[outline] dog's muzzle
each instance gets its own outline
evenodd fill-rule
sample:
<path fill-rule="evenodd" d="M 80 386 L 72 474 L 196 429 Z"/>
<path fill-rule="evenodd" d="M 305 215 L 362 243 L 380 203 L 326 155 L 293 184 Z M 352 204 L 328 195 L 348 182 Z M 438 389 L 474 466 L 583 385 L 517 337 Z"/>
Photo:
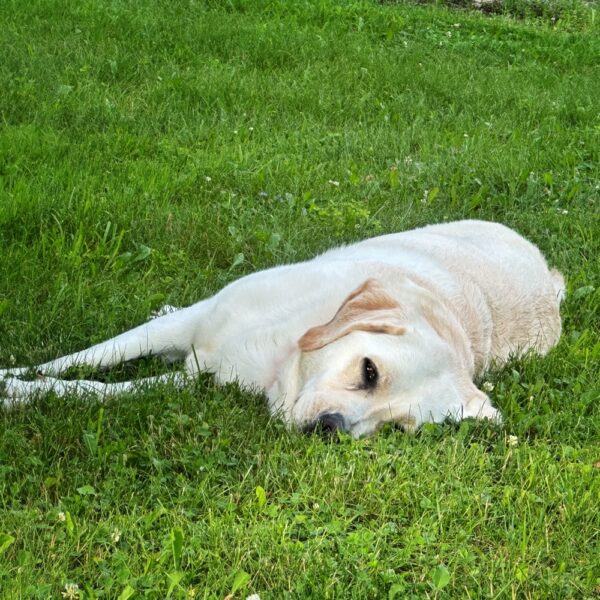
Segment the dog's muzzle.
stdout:
<path fill-rule="evenodd" d="M 346 431 L 346 426 L 344 418 L 340 413 L 321 413 L 314 422 L 304 427 L 303 431 L 306 433 L 313 433 L 317 432 L 326 435 L 331 435 L 338 431 L 342 432 Z"/>

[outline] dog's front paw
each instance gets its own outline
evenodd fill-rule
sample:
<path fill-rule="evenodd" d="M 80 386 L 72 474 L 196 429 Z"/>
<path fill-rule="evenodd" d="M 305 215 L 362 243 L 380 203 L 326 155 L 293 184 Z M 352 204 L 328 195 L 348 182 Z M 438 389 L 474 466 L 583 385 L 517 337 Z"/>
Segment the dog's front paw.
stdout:
<path fill-rule="evenodd" d="M 487 405 L 482 406 L 476 415 L 473 416 L 478 419 L 487 419 L 496 423 L 501 424 L 503 420 L 502 416 L 499 410 L 495 409 L 492 405 L 488 403 Z"/>
<path fill-rule="evenodd" d="M 467 418 L 470 417 L 482 420 L 487 419 L 500 424 L 503 420 L 500 411 L 493 407 L 488 396 L 481 392 L 477 392 L 479 393 L 463 405 L 463 418 Z"/>

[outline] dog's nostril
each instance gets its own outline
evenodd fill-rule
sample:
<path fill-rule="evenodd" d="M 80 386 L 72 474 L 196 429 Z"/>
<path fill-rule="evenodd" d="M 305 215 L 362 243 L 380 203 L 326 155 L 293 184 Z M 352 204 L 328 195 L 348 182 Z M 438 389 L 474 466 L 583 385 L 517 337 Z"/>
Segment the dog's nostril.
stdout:
<path fill-rule="evenodd" d="M 302 432 L 307 434 L 320 433 L 326 435 L 330 435 L 337 431 L 346 431 L 345 422 L 343 416 L 339 413 L 323 413 L 317 417 L 316 420 L 304 426 Z"/>
<path fill-rule="evenodd" d="M 338 431 L 342 431 L 345 429 L 344 420 L 343 416 L 339 413 L 324 413 L 318 417 L 317 422 L 317 428 L 324 433 L 330 434 Z"/>

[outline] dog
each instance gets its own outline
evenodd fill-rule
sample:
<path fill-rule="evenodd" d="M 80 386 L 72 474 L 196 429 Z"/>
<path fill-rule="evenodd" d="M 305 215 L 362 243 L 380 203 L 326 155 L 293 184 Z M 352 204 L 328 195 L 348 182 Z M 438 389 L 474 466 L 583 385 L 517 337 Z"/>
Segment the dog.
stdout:
<path fill-rule="evenodd" d="M 242 277 L 213 296 L 183 309 L 166 308 L 160 316 L 105 342 L 35 367 L 37 379 L 26 378 L 31 368 L 11 368 L 0 371 L 0 393 L 7 403 L 23 402 L 48 389 L 59 395 L 94 393 L 106 397 L 134 391 L 142 384 L 170 381 L 182 387 L 199 371 L 211 372 L 220 384 L 236 381 L 245 388 L 266 393 L 270 412 L 288 425 L 306 431 L 345 432 L 355 437 L 371 434 L 388 422 L 411 432 L 424 423 L 467 418 L 501 420 L 487 395 L 472 383 L 484 370 L 530 351 L 545 354 L 557 343 L 561 332 L 559 306 L 565 294 L 564 276 L 549 267 L 536 246 L 505 226 L 490 222 L 465 220 L 376 237 L 328 251 L 307 262 L 279 266 Z M 183 361 L 183 371 L 122 383 L 58 379 L 62 372 L 79 364 L 103 369 L 148 355 L 159 355 L 171 361 Z"/>

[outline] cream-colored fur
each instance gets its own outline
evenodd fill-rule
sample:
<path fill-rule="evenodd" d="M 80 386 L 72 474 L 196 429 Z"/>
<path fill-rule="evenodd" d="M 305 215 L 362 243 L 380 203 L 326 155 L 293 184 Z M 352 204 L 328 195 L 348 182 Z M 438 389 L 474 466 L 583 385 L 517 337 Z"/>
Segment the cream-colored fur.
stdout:
<path fill-rule="evenodd" d="M 488 398 L 471 381 L 491 365 L 531 350 L 544 354 L 556 344 L 562 330 L 558 307 L 564 295 L 564 282 L 559 272 L 549 270 L 537 247 L 503 225 L 479 221 L 461 221 L 373 238 L 329 251 L 307 262 L 277 267 L 240 278 L 210 298 L 178 311 L 171 307 L 155 319 L 103 343 L 34 368 L 41 375 L 33 381 L 24 379 L 28 368 L 0 370 L 4 398 L 11 402 L 23 401 L 50 388 L 59 394 L 92 392 L 109 396 L 137 389 L 138 384 L 173 379 L 181 386 L 199 370 L 213 372 L 218 382 L 238 381 L 242 386 L 267 393 L 270 411 L 292 426 L 311 429 L 317 422 L 330 429 L 343 429 L 355 436 L 371 433 L 388 421 L 413 429 L 424 422 L 466 417 L 499 418 Z M 163 376 L 137 382 L 106 384 L 94 381 L 67 381 L 56 378 L 66 369 L 77 364 L 105 367 L 153 353 L 184 361 L 184 372 L 176 376 Z"/>

